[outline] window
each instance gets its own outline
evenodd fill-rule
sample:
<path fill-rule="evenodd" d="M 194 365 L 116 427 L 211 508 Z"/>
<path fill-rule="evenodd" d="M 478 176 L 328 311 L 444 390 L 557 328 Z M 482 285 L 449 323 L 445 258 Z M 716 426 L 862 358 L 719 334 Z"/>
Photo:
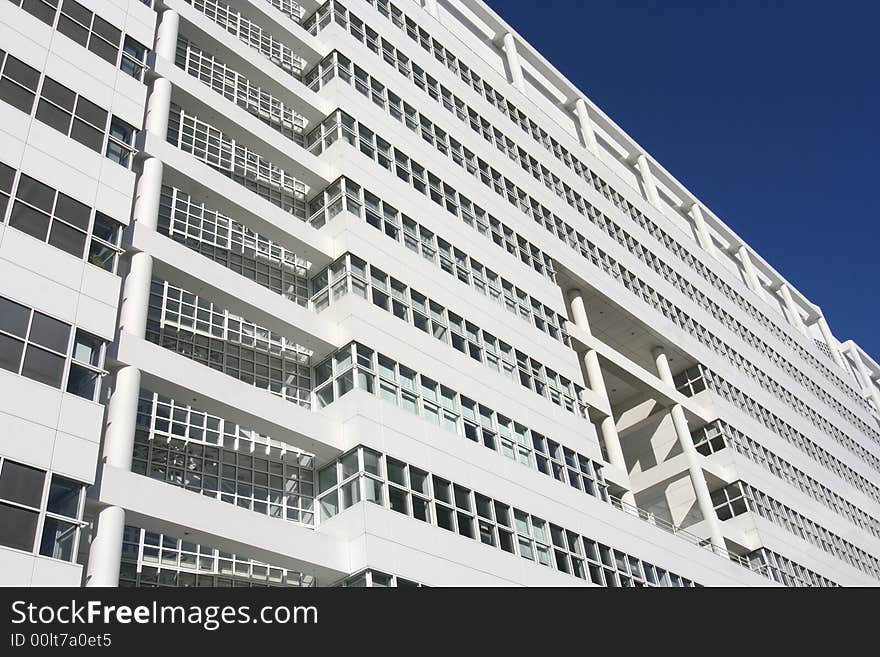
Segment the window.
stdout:
<path fill-rule="evenodd" d="M 80 520 L 82 516 L 84 485 L 57 475 L 52 475 L 47 498 L 44 503 L 46 479 L 46 471 L 5 459 L 0 462 L 0 545 L 30 552 L 34 551 L 38 529 L 42 519 L 42 534 L 38 550 L 42 555 L 70 562 L 75 560 L 79 537 Z"/>
<path fill-rule="evenodd" d="M 39 554 L 66 561 L 73 561 L 78 543 L 79 524 L 78 520 L 81 516 L 81 510 L 83 494 L 83 486 L 77 482 L 53 474 L 51 482 L 46 509 L 47 513 L 44 523 Z"/>
<path fill-rule="evenodd" d="M 14 57 L 0 50 L 0 65 L 2 65 L 2 75 L 0 75 L 0 99 L 23 112 L 30 114 L 33 108 L 40 76 L 40 72 Z"/>
<path fill-rule="evenodd" d="M 133 154 L 135 153 L 134 142 L 136 134 L 135 128 L 118 118 L 114 116 L 111 121 L 106 151 L 105 156 L 126 168 L 130 167 Z"/>
<path fill-rule="evenodd" d="M 70 325 L 0 296 L 0 367 L 57 388 L 61 388 L 67 363 L 71 330 Z M 68 380 L 68 392 L 97 401 L 99 389 L 99 379 L 104 373 L 102 369 L 103 361 L 104 341 L 78 330 Z"/>
<path fill-rule="evenodd" d="M 137 80 L 142 80 L 146 61 L 147 48 L 129 36 L 125 36 L 122 54 L 119 65 L 119 68 L 124 72 Z"/>

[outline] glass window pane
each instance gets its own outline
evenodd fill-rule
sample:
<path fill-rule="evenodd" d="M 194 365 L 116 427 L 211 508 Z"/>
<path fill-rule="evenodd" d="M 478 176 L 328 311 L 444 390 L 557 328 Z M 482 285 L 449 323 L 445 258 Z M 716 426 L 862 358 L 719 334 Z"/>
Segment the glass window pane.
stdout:
<path fill-rule="evenodd" d="M 54 105 L 43 99 L 41 99 L 39 103 L 36 115 L 37 119 L 64 134 L 68 134 L 70 128 L 71 116 L 69 112 Z"/>
<path fill-rule="evenodd" d="M 40 506 L 45 478 L 45 472 L 41 470 L 11 461 L 5 460 L 0 471 L 0 499 L 18 503 L 37 508 Z"/>
<path fill-rule="evenodd" d="M 101 348 L 103 344 L 103 340 L 79 330 L 76 334 L 73 351 L 73 358 L 79 362 L 91 365 L 95 367 L 100 367 Z"/>
<path fill-rule="evenodd" d="M 45 240 L 47 236 L 50 222 L 50 216 L 18 201 L 16 201 L 13 207 L 9 223 L 12 226 L 40 240 Z"/>
<path fill-rule="evenodd" d="M 61 477 L 53 474 L 47 504 L 47 511 L 57 514 L 73 518 L 78 518 L 79 504 L 82 491 L 82 485 L 78 482 Z"/>
<path fill-rule="evenodd" d="M 0 330 L 5 331 L 14 335 L 24 338 L 26 335 L 30 312 L 28 308 L 5 298 L 0 297 Z"/>
<path fill-rule="evenodd" d="M 88 231 L 90 220 L 90 208 L 86 205 L 62 193 L 59 193 L 54 214 L 57 217 L 84 231 Z"/>
<path fill-rule="evenodd" d="M 48 242 L 49 244 L 78 258 L 83 258 L 86 239 L 86 233 L 82 232 L 59 221 L 53 223 Z"/>
<path fill-rule="evenodd" d="M 38 513 L 24 509 L 0 503 L 0 544 L 9 547 L 29 551 L 33 550 L 38 518 Z"/>
<path fill-rule="evenodd" d="M 28 114 L 31 112 L 36 95 L 28 91 L 4 77 L 0 81 L 0 99 L 19 110 Z"/>
<path fill-rule="evenodd" d="M 22 370 L 22 375 L 54 387 L 60 387 L 63 376 L 63 370 L 65 362 L 65 357 L 57 355 L 37 347 L 30 345 L 27 349 Z"/>
<path fill-rule="evenodd" d="M 72 523 L 53 518 L 47 517 L 44 522 L 40 551 L 41 555 L 72 562 L 77 536 L 77 526 Z"/>
<path fill-rule="evenodd" d="M 70 325 L 50 317 L 38 312 L 34 312 L 34 316 L 32 322 L 28 341 L 66 354 L 70 335 Z"/>
<path fill-rule="evenodd" d="M 96 104 L 80 96 L 77 102 L 75 114 L 79 118 L 101 129 L 105 128 L 107 116 L 107 112 Z"/>
<path fill-rule="evenodd" d="M 74 119 L 73 128 L 69 136 L 89 148 L 99 153 L 102 151 L 103 139 L 103 132 L 78 119 Z"/>
<path fill-rule="evenodd" d="M 100 375 L 94 371 L 73 363 L 70 368 L 68 377 L 67 392 L 89 400 L 95 401 L 96 393 L 100 379 Z"/>
<path fill-rule="evenodd" d="M 19 368 L 21 361 L 24 344 L 22 341 L 0 334 L 0 367 L 13 372 L 18 373 Z"/>

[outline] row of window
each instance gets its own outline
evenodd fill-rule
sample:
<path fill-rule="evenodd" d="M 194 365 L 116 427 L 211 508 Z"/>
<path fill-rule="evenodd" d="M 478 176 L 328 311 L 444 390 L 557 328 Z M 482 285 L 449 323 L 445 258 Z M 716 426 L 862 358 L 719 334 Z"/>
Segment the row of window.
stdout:
<path fill-rule="evenodd" d="M 34 554 L 70 562 L 76 562 L 79 543 L 85 497 L 84 492 L 85 484 L 14 461 L 0 455 L 0 545 Z"/>
<path fill-rule="evenodd" d="M 323 213 L 327 221 L 344 209 L 364 219 L 371 225 L 402 244 L 456 279 L 481 293 L 507 310 L 565 345 L 570 347 L 570 340 L 565 326 L 567 318 L 539 301 L 517 286 L 398 210 L 393 206 L 345 177 L 339 179 L 311 202 L 311 208 Z M 313 305 L 317 310 L 327 302 L 323 295 L 313 299 Z"/>
<path fill-rule="evenodd" d="M 187 0 L 185 1 L 232 35 L 251 48 L 259 52 L 277 66 L 299 80 L 305 62 L 291 49 L 255 22 L 251 20 L 231 6 L 217 0 Z"/>
<path fill-rule="evenodd" d="M 151 286 L 146 333 L 149 341 L 260 389 L 266 390 L 287 400 L 307 408 L 311 406 L 310 355 L 304 348 L 266 329 L 234 315 L 210 301 L 164 281 L 153 279 Z"/>
<path fill-rule="evenodd" d="M 284 568 L 273 566 L 214 548 L 132 526 L 126 526 L 124 531 L 119 583 L 121 587 L 309 587 L 316 586 L 316 579 L 312 576 Z"/>
<path fill-rule="evenodd" d="M 304 220 L 306 215 L 306 185 L 245 145 L 176 105 L 171 104 L 167 141 L 287 212 Z"/>
<path fill-rule="evenodd" d="M 423 194 L 503 249 L 551 281 L 555 282 L 555 271 L 550 257 L 533 244 L 446 183 L 367 128 L 342 111 L 336 111 L 306 136 L 306 147 L 317 155 L 341 139 L 353 146 Z M 328 205 L 329 197 L 319 194 L 309 202 L 309 224 L 319 228 L 328 220 L 327 214 L 341 210 L 341 204 Z"/>
<path fill-rule="evenodd" d="M 692 433 L 693 440 L 697 451 L 706 456 L 730 447 L 753 462 L 760 465 L 779 478 L 788 482 L 827 508 L 848 519 L 855 525 L 880 539 L 880 521 L 850 502 L 763 446 L 722 420 L 717 420 Z"/>
<path fill-rule="evenodd" d="M 347 577 L 336 585 L 340 587 L 351 588 L 402 588 L 425 587 L 426 585 L 394 575 L 385 573 L 371 569 L 362 570 Z"/>
<path fill-rule="evenodd" d="M 750 397 L 702 365 L 697 365 L 676 375 L 673 379 L 678 390 L 689 397 L 707 389 L 716 394 L 761 422 L 777 435 L 828 470 L 834 473 L 876 501 L 880 502 L 880 488 L 806 436 L 799 432 L 759 404 Z"/>
<path fill-rule="evenodd" d="M 214 55 L 206 52 L 187 39 L 179 36 L 176 54 L 176 65 L 234 103 L 238 105 L 290 140 L 302 146 L 302 135 L 305 124 L 305 118 L 283 102 L 266 91 L 253 84 L 244 76 L 218 60 Z"/>
<path fill-rule="evenodd" d="M 355 388 L 377 395 L 384 401 L 394 404 L 434 424 L 484 446 L 508 458 L 597 498 L 608 502 L 608 492 L 600 464 L 438 382 L 360 344 L 352 343 L 315 367 L 315 396 L 317 409 L 325 407 Z"/>
<path fill-rule="evenodd" d="M 93 401 L 98 401 L 102 381 L 105 344 L 103 340 L 80 329 L 73 330 L 71 325 L 4 297 L 0 297 L 0 368 Z"/>
<path fill-rule="evenodd" d="M 167 397 L 142 390 L 139 401 L 133 456 L 132 471 L 264 515 L 314 527 L 314 457 L 224 419 L 198 410 Z"/>
<path fill-rule="evenodd" d="M 314 311 L 319 312 L 348 294 L 356 295 L 439 340 L 566 410 L 582 417 L 588 417 L 587 406 L 581 400 L 584 388 L 433 300 L 350 253 L 341 257 L 311 280 Z"/>
<path fill-rule="evenodd" d="M 880 560 L 820 525 L 743 481 L 737 481 L 712 493 L 712 500 L 719 519 L 723 521 L 748 512 L 756 513 L 773 524 L 781 527 L 859 570 L 875 578 L 880 579 Z"/>
<path fill-rule="evenodd" d="M 146 47 L 79 3 L 73 0 L 10 0 L 16 5 L 124 72 L 139 81 L 143 81 L 147 51 Z"/>
<path fill-rule="evenodd" d="M 127 168 L 131 167 L 136 131 L 132 126 L 18 59 L 0 49 L 0 99 L 12 106 L 70 137 L 78 142 Z"/>
<path fill-rule="evenodd" d="M 11 207 L 7 224 L 87 262 L 112 273 L 116 272 L 121 250 L 122 225 L 106 215 L 39 181 L 0 162 L 0 224 L 5 223 L 7 207 Z"/>
<path fill-rule="evenodd" d="M 707 346 L 724 356 L 734 365 L 745 371 L 754 379 L 805 415 L 817 426 L 825 431 L 841 444 L 876 469 L 880 468 L 880 461 L 860 444 L 794 396 L 699 323 L 695 321 L 686 313 L 659 294 L 642 280 L 580 234 L 569 229 L 569 233 L 559 233 L 558 237 L 589 260 L 680 327 L 686 330 Z M 322 143 L 328 134 L 332 134 L 331 143 L 340 137 L 355 146 L 360 140 L 362 152 L 375 160 L 377 139 L 381 139 L 369 130 L 366 134 L 369 148 L 365 151 L 360 133 L 362 128 L 350 117 L 338 111 L 336 117 L 332 116 L 314 131 L 313 135 L 320 131 Z M 457 215 L 461 211 L 461 206 L 456 204 L 459 199 L 457 192 L 438 180 L 432 180 L 432 199 L 441 204 L 446 199 L 448 209 Z M 412 180 L 424 182 L 424 168 Z M 564 231 L 567 227 L 561 222 L 556 227 Z M 400 171 L 401 161 L 396 156 L 396 166 Z M 439 192 L 441 183 L 445 189 L 445 196 Z M 385 142 L 388 148 L 388 155 L 390 159 L 390 146 Z M 351 197 L 345 194 L 346 204 Z M 466 214 L 461 214 L 462 218 L 467 222 Z M 389 158 L 387 165 L 391 166 Z"/>
<path fill-rule="evenodd" d="M 208 207 L 180 189 L 166 185 L 162 188 L 158 218 L 158 230 L 164 234 L 231 270 L 300 305 L 307 306 L 309 302 L 308 287 L 308 275 L 311 264 L 296 254 L 252 230 L 247 226 Z"/>
<path fill-rule="evenodd" d="M 456 76 L 561 162 L 647 232 L 668 250 L 779 339 L 863 408 L 865 402 L 854 388 L 798 343 L 789 325 L 788 332 L 753 305 L 692 254 L 678 241 L 641 212 L 521 110 L 468 67 L 420 26 L 388 0 L 370 0 L 378 11 L 451 71 Z M 514 153 L 525 152 L 497 129 L 497 123 L 485 118 L 427 73 L 338 2 L 327 2 L 304 24 L 315 34 L 332 20 L 345 28 L 359 41 L 410 80 L 430 97 L 503 152 L 513 157 Z M 539 161 L 529 156 L 527 170 Z"/>
<path fill-rule="evenodd" d="M 835 398 L 736 319 L 722 306 L 714 302 L 688 280 L 680 276 L 628 232 L 586 200 L 575 190 L 566 185 L 501 133 L 497 127 L 492 127 L 494 142 L 502 152 L 515 161 L 573 208 L 610 236 L 714 316 L 751 346 L 772 360 L 796 380 L 864 431 L 869 425 L 862 422 Z M 500 193 L 502 174 L 493 168 L 406 102 L 338 52 L 333 52 L 314 71 L 316 76 L 312 83 L 313 88 L 336 76 L 350 84 L 420 136 L 437 150 L 486 184 L 492 186 Z M 863 403 L 863 398 L 847 385 L 842 390 L 854 400 Z M 529 205 L 546 216 L 551 212 L 529 197 Z M 517 187 L 516 191 L 521 200 L 525 192 Z M 506 188 L 513 184 L 504 179 Z M 880 444 L 880 433 L 876 439 Z"/>
<path fill-rule="evenodd" d="M 788 587 L 838 587 L 835 582 L 779 554 L 762 547 L 746 556 L 752 568 L 763 573 L 769 578 Z"/>
<path fill-rule="evenodd" d="M 318 471 L 321 519 L 328 519 L 362 501 L 370 502 L 479 542 L 600 586 L 618 587 L 665 586 L 694 587 L 694 582 L 535 516 L 426 471 L 365 447 L 359 447 Z"/>
<path fill-rule="evenodd" d="M 614 239 L 755 349 L 775 363 L 815 395 L 880 444 L 880 434 L 850 411 L 833 396 L 807 376 L 719 305 L 713 301 L 608 217 L 600 212 L 575 191 L 560 185 L 550 187 L 573 208 Z M 414 110 L 411 129 L 418 131 L 432 146 L 511 203 L 553 232 L 551 225 L 569 232 L 574 231 L 565 222 L 514 183 Z M 342 138 L 355 145 L 353 139 L 356 133 L 361 151 L 417 188 L 424 187 L 425 170 L 384 140 L 349 117 L 342 116 Z M 759 368 L 728 347 L 735 360 L 734 364 L 761 383 L 763 387 L 814 421 L 827 422 L 824 418 Z M 334 142 L 339 135 L 330 121 L 307 136 L 307 145 L 319 153 L 323 145 Z M 372 80 L 372 86 L 363 86 L 362 91 L 368 95 L 379 94 L 380 106 L 390 107 L 384 86 Z M 435 201 L 443 205 L 441 189 L 449 187 L 437 179 Z M 447 209 L 454 213 L 455 209 L 448 207 L 454 200 L 455 189 L 445 189 Z M 344 79 L 353 84 L 351 76 L 345 68 Z M 345 59 L 344 64 L 349 67 L 352 63 Z M 326 136 L 326 128 L 330 128 L 330 136 Z M 433 174 L 426 172 L 429 181 Z"/>

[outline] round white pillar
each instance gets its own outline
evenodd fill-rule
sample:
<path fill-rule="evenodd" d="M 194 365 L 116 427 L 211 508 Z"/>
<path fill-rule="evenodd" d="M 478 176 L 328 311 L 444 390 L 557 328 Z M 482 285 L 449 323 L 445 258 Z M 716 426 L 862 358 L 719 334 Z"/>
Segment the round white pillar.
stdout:
<path fill-rule="evenodd" d="M 508 32 L 503 36 L 503 47 L 511 77 L 512 84 L 520 91 L 526 93 L 526 85 L 513 34 Z"/>
<path fill-rule="evenodd" d="M 708 487 L 688 425 L 684 410 L 680 404 L 675 404 L 669 409 L 678 442 L 686 458 L 689 474 L 701 514 L 708 528 L 712 545 L 721 554 L 726 553 L 726 547 L 718 518 L 713 505 Z M 652 353 L 655 359 L 659 378 L 668 385 L 673 386 L 673 377 L 667 357 L 662 347 L 656 347 Z"/>
<path fill-rule="evenodd" d="M 587 105 L 584 99 L 578 98 L 575 103 L 575 113 L 578 121 L 584 144 L 596 157 L 601 159 L 601 151 L 595 133 L 592 121 L 590 117 Z"/>
<path fill-rule="evenodd" d="M 175 61 L 179 28 L 179 14 L 173 10 L 167 9 L 162 12 L 157 30 L 155 49 L 156 55 L 172 63 Z"/>
<path fill-rule="evenodd" d="M 167 79 L 159 77 L 153 80 L 148 98 L 144 124 L 145 130 L 164 141 L 167 135 L 171 101 L 172 85 Z"/>
<path fill-rule="evenodd" d="M 142 171 L 138 179 L 135 198 L 133 217 L 138 224 L 155 230 L 158 224 L 158 218 L 163 178 L 163 163 L 155 157 L 150 157 L 144 161 Z"/>
<path fill-rule="evenodd" d="M 125 524 L 125 512 L 121 507 L 111 506 L 102 510 L 98 515 L 96 533 L 91 543 L 87 568 L 86 587 L 117 587 L 119 583 L 119 575 L 122 550 L 122 542 Z"/>
<path fill-rule="evenodd" d="M 644 187 L 647 199 L 655 207 L 660 208 L 661 204 L 654 177 L 646 157 L 644 154 L 639 154 L 636 160 L 636 164 Z"/>
<path fill-rule="evenodd" d="M 138 368 L 131 366 L 125 366 L 116 373 L 115 385 L 109 402 L 104 444 L 104 457 L 107 465 L 126 470 L 131 470 L 139 394 L 141 386 L 141 374 Z"/>
<path fill-rule="evenodd" d="M 149 298 L 152 275 L 152 257 L 146 253 L 138 252 L 131 257 L 130 269 L 124 284 L 119 323 L 121 330 L 140 338 L 144 338 L 148 311 Z"/>

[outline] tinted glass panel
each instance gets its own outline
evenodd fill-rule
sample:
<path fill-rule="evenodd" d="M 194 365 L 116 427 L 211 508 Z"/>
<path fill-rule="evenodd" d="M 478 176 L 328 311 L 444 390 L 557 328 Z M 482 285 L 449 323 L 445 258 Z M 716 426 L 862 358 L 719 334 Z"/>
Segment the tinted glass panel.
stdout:
<path fill-rule="evenodd" d="M 11 461 L 5 460 L 0 471 L 0 499 L 19 503 L 34 507 L 40 506 L 45 475 L 44 471 Z"/>
<path fill-rule="evenodd" d="M 32 208 L 20 202 L 16 202 L 13 207 L 9 223 L 12 226 L 40 240 L 45 240 L 48 232 L 50 219 L 48 215 Z"/>
<path fill-rule="evenodd" d="M 17 192 L 16 197 L 47 212 L 52 211 L 55 192 L 52 188 L 26 175 L 21 175 Z"/>
<path fill-rule="evenodd" d="M 49 512 L 74 518 L 78 517 L 79 502 L 82 488 L 79 483 L 56 475 L 54 475 L 51 482 L 47 506 Z"/>
<path fill-rule="evenodd" d="M 38 517 L 36 512 L 0 503 L 0 545 L 28 551 L 33 550 L 33 546 Z"/>
<path fill-rule="evenodd" d="M 70 335 L 70 326 L 67 324 L 38 312 L 35 312 L 33 318 L 29 337 L 29 341 L 40 345 L 66 354 Z"/>
<path fill-rule="evenodd" d="M 65 358 L 54 354 L 34 346 L 28 346 L 22 369 L 22 375 L 53 387 L 60 387 L 63 376 Z"/>
<path fill-rule="evenodd" d="M 0 330 L 8 332 L 21 337 L 25 337 L 29 319 L 29 309 L 19 304 L 4 298 L 0 298 Z"/>
<path fill-rule="evenodd" d="M 60 192 L 55 210 L 55 216 L 60 218 L 84 231 L 88 230 L 90 214 L 90 208 Z"/>
<path fill-rule="evenodd" d="M 19 110 L 29 115 L 33 107 L 34 98 L 34 94 L 23 89 L 19 86 L 4 77 L 0 82 L 0 99 Z"/>
<path fill-rule="evenodd" d="M 70 90 L 51 79 L 47 77 L 44 80 L 41 92 L 41 97 L 50 100 L 56 104 L 71 112 L 73 111 L 76 94 Z"/>
<path fill-rule="evenodd" d="M 23 342 L 0 333 L 0 368 L 17 373 L 21 362 L 23 346 Z"/>
<path fill-rule="evenodd" d="M 79 258 L 83 258 L 86 238 L 86 234 L 61 222 L 56 221 L 53 225 L 49 239 L 49 244 Z"/>

